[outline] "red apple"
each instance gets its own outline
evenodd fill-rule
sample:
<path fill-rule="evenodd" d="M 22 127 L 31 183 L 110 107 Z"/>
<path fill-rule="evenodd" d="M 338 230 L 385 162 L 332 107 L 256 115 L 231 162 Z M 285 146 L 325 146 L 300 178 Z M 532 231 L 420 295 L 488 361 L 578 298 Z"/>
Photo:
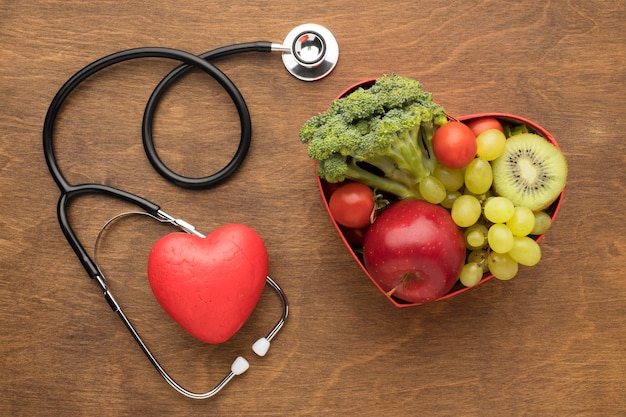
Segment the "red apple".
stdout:
<path fill-rule="evenodd" d="M 393 204 L 381 212 L 375 221 L 369 228 L 364 239 L 363 251 L 364 265 L 373 279 L 388 296 L 393 296 L 406 302 L 422 304 L 436 300 L 447 293 L 455 285 L 465 261 L 466 249 L 461 231 L 453 222 L 448 211 L 443 207 L 419 200 L 404 200 Z"/>

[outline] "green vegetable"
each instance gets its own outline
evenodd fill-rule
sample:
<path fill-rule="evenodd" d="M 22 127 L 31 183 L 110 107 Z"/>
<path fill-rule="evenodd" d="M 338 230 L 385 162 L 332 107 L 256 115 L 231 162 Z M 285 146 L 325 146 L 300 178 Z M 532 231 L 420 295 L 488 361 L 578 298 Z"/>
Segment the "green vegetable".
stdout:
<path fill-rule="evenodd" d="M 392 193 L 401 199 L 420 198 L 418 183 L 433 172 L 437 162 L 432 150 L 432 141 L 435 129 L 448 121 L 443 107 L 434 103 L 431 93 L 423 92 L 421 82 L 394 74 L 381 76 L 369 89 L 360 88 L 332 103 L 327 111 L 312 117 L 302 126 L 299 133 L 302 142 L 307 144 L 310 157 L 317 161 L 318 175 L 328 182 L 334 183 L 349 179 L 358 181 L 380 191 Z"/>

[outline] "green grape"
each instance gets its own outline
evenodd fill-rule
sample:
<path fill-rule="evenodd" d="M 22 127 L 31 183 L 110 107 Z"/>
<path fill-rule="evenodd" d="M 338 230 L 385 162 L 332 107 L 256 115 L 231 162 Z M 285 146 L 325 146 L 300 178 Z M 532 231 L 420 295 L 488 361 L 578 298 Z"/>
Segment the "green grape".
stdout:
<path fill-rule="evenodd" d="M 483 271 L 480 265 L 474 262 L 471 262 L 464 265 L 461 271 L 459 278 L 461 283 L 466 287 L 470 287 L 474 286 L 479 283 L 483 276 Z"/>
<path fill-rule="evenodd" d="M 442 202 L 439 204 L 445 208 L 450 209 L 451 209 L 455 200 L 461 195 L 460 191 L 456 190 L 458 191 L 452 191 L 448 192 L 446 196 Z"/>
<path fill-rule="evenodd" d="M 466 195 L 460 195 L 453 203 L 451 211 L 451 216 L 456 225 L 463 227 L 468 227 L 476 223 L 480 217 L 482 212 L 480 203 L 474 196 Z"/>
<path fill-rule="evenodd" d="M 545 233 L 550 227 L 552 223 L 552 218 L 545 212 L 541 211 L 534 213 L 535 220 L 535 224 L 530 234 L 535 235 L 539 235 Z"/>
<path fill-rule="evenodd" d="M 485 193 L 491 188 L 493 180 L 493 174 L 491 166 L 489 162 L 481 158 L 476 158 L 471 161 L 465 169 L 465 174 L 464 176 L 466 188 L 472 193 L 477 195 Z"/>
<path fill-rule="evenodd" d="M 467 257 L 467 263 L 474 262 L 481 266 L 484 274 L 489 271 L 487 263 L 488 252 L 483 249 L 478 249 L 476 250 L 472 250 Z"/>
<path fill-rule="evenodd" d="M 525 236 L 523 237 L 515 237 L 513 246 L 509 253 L 510 256 L 517 262 L 522 265 L 529 266 L 534 266 L 541 260 L 541 250 L 538 243 L 530 237 Z"/>
<path fill-rule="evenodd" d="M 487 262 L 489 270 L 494 277 L 501 280 L 509 280 L 513 278 L 517 273 L 519 267 L 517 262 L 511 258 L 511 256 L 505 253 L 502 254 L 494 252 L 491 252 L 487 258 Z"/>
<path fill-rule="evenodd" d="M 510 251 L 513 246 L 514 241 L 514 237 L 511 231 L 507 226 L 503 224 L 498 223 L 493 225 L 489 228 L 488 235 L 488 242 L 490 247 L 494 252 L 501 253 L 506 253 Z"/>
<path fill-rule="evenodd" d="M 485 202 L 493 195 L 492 190 L 490 189 L 483 193 L 479 194 L 475 194 L 471 192 L 466 188 L 463 193 L 463 194 L 467 195 L 471 195 L 477 198 L 481 204 L 481 206 L 484 206 Z"/>
<path fill-rule="evenodd" d="M 535 226 L 535 215 L 528 207 L 519 206 L 515 207 L 513 216 L 508 220 L 506 221 L 506 225 L 510 228 L 514 235 L 515 236 L 525 236 L 531 233 L 531 232 Z"/>
<path fill-rule="evenodd" d="M 445 198 L 447 194 L 446 190 L 444 186 L 439 179 L 433 176 L 427 176 L 420 181 L 419 186 L 419 191 L 422 197 L 427 201 L 433 204 L 438 204 L 442 202 Z"/>
<path fill-rule="evenodd" d="M 484 247 L 487 242 L 488 229 L 483 223 L 477 223 L 467 228 L 464 232 L 464 236 L 467 248 L 471 250 L 480 248 Z"/>
<path fill-rule="evenodd" d="M 490 161 L 494 160 L 503 154 L 506 144 L 506 138 L 503 132 L 496 129 L 489 129 L 481 133 L 476 137 L 477 147 L 477 155 L 481 158 Z"/>
<path fill-rule="evenodd" d="M 441 182 L 448 191 L 455 191 L 460 189 L 464 184 L 464 175 L 462 169 L 454 169 L 442 166 L 440 163 L 435 168 L 433 172 L 434 177 L 440 180 Z"/>
<path fill-rule="evenodd" d="M 494 223 L 504 223 L 508 221 L 513 215 L 515 211 L 515 207 L 513 203 L 507 198 L 498 196 L 488 198 L 484 205 L 484 214 L 486 218 L 490 221 Z"/>

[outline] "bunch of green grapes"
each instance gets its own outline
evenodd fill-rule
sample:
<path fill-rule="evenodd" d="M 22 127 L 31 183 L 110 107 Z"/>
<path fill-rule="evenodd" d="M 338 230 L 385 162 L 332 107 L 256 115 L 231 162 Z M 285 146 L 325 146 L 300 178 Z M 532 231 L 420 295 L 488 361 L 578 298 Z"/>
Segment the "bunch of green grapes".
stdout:
<path fill-rule="evenodd" d="M 480 281 L 485 273 L 490 273 L 498 279 L 507 280 L 511 279 L 517 274 L 519 265 L 532 266 L 537 264 L 541 258 L 541 250 L 539 244 L 530 236 L 544 234 L 551 225 L 551 217 L 545 212 L 533 212 L 529 208 L 521 206 L 515 206 L 508 198 L 497 196 L 480 197 L 467 194 L 462 198 L 472 200 L 452 209 L 453 220 L 467 224 L 469 218 L 477 220 L 464 229 L 465 242 L 469 252 L 466 263 L 461 271 L 460 278 L 461 283 L 466 286 L 474 286 Z"/>
<path fill-rule="evenodd" d="M 463 169 L 451 169 L 438 164 L 431 177 L 420 183 L 420 192 L 426 200 L 449 209 L 453 220 L 463 231 L 468 254 L 466 261 L 459 278 L 464 286 L 470 287 L 476 285 L 488 272 L 498 279 L 507 280 L 512 278 L 517 274 L 519 265 L 531 266 L 537 264 L 541 258 L 541 250 L 538 244 L 531 236 L 545 233 L 551 225 L 551 218 L 545 211 L 535 212 L 526 207 L 515 206 L 509 199 L 492 194 L 493 174 L 490 162 L 500 156 L 504 150 L 506 139 L 504 134 L 494 135 L 492 131 L 490 146 L 478 147 L 477 157 Z"/>

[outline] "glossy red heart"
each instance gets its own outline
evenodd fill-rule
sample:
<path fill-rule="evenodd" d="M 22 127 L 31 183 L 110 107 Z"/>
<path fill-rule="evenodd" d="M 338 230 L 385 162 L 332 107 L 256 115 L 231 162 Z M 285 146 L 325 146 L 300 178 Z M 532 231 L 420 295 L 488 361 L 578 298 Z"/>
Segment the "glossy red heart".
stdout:
<path fill-rule="evenodd" d="M 268 271 L 268 258 L 265 246 L 260 236 L 249 227 L 239 224 L 230 224 L 218 228 L 204 238 L 180 232 L 169 234 L 158 240 L 151 249 L 148 260 L 148 277 L 152 291 L 158 302 L 171 318 L 193 336 L 207 343 L 221 343 L 227 340 L 239 330 L 253 311 L 262 293 Z"/>

